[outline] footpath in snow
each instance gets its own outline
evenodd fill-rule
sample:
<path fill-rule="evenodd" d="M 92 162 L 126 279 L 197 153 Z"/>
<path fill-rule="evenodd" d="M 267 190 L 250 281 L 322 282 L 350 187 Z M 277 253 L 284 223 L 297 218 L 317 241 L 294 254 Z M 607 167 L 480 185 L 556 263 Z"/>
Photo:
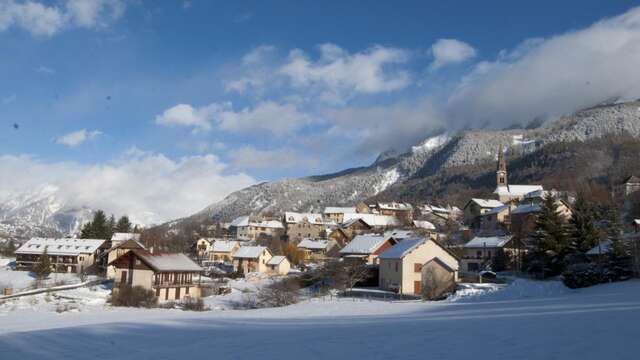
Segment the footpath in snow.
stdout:
<path fill-rule="evenodd" d="M 88 353 L 97 358 L 140 359 L 214 358 L 219 359 L 338 359 L 359 358 L 382 359 L 570 359 L 636 359 L 637 328 L 640 323 L 640 280 L 609 284 L 578 290 L 569 290 L 557 282 L 538 282 L 519 279 L 502 288 L 485 285 L 468 286 L 452 299 L 438 303 L 368 301 L 345 299 L 327 301 L 315 300 L 283 308 L 252 310 L 229 310 L 198 313 L 169 310 L 115 309 L 102 306 L 86 306 L 76 312 L 20 311 L 4 312 L 0 318 L 0 352 L 2 359 L 85 359 Z"/>

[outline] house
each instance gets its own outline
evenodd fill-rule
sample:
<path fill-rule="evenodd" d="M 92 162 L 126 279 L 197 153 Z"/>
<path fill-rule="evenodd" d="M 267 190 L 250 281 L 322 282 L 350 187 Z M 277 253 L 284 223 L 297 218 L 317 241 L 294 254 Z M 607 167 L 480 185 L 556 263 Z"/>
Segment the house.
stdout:
<path fill-rule="evenodd" d="M 351 240 L 352 236 L 349 236 L 349 235 L 345 230 L 340 227 L 336 227 L 329 229 L 328 238 L 327 236 L 328 239 L 336 241 L 340 246 L 343 246 Z"/>
<path fill-rule="evenodd" d="M 326 260 L 329 254 L 331 254 L 338 246 L 337 242 L 332 239 L 327 240 L 323 240 L 303 239 L 299 244 L 298 242 L 297 248 L 303 252 L 305 262 L 320 262 Z"/>
<path fill-rule="evenodd" d="M 635 233 L 640 233 L 640 219 L 634 219 L 632 223 L 633 228 Z"/>
<path fill-rule="evenodd" d="M 291 268 L 291 264 L 285 256 L 273 256 L 267 263 L 268 272 L 275 275 L 284 275 L 288 274 Z"/>
<path fill-rule="evenodd" d="M 457 219 L 461 216 L 462 210 L 454 206 L 453 207 L 449 206 L 445 207 L 427 204 L 425 204 L 421 206 L 420 205 L 419 210 L 422 215 L 431 215 L 436 216 L 444 220 L 453 219 Z"/>
<path fill-rule="evenodd" d="M 493 231 L 508 230 L 510 225 L 511 205 L 504 205 L 492 209 L 480 215 L 478 223 L 479 227 L 484 231 Z"/>
<path fill-rule="evenodd" d="M 413 207 L 411 204 L 407 203 L 389 202 L 391 203 L 377 203 L 375 208 L 379 214 L 384 215 L 395 217 L 399 220 L 404 224 L 411 224 L 413 220 Z"/>
<path fill-rule="evenodd" d="M 508 182 L 508 175 L 506 162 L 504 152 L 500 146 L 498 152 L 498 162 L 496 174 L 496 189 L 493 193 L 497 195 L 499 201 L 504 203 L 513 202 L 517 202 L 521 200 L 529 193 L 543 189 L 541 185 L 510 185 Z"/>
<path fill-rule="evenodd" d="M 503 254 L 507 255 L 509 259 L 516 261 L 521 258 L 525 251 L 523 244 L 510 235 L 502 236 L 490 236 L 486 237 L 480 236 L 475 237 L 463 246 L 462 269 L 469 272 L 477 272 L 489 266 L 496 256 Z"/>
<path fill-rule="evenodd" d="M 363 235 L 358 235 L 351 240 L 339 253 L 342 258 L 350 260 L 360 260 L 368 264 L 377 264 L 378 255 L 398 242 L 392 237 L 384 237 L 383 235 L 371 234 L 365 234 Z"/>
<path fill-rule="evenodd" d="M 624 195 L 627 196 L 635 192 L 640 190 L 640 178 L 634 175 L 630 176 L 624 180 L 622 185 L 621 186 L 621 190 Z"/>
<path fill-rule="evenodd" d="M 342 223 L 340 227 L 347 236 L 350 241 L 354 236 L 362 234 L 372 232 L 373 227 L 360 217 L 356 217 L 346 221 Z"/>
<path fill-rule="evenodd" d="M 203 259 L 207 258 L 210 251 L 215 240 L 214 238 L 201 238 L 197 240 L 196 245 L 196 254 L 198 259 Z"/>
<path fill-rule="evenodd" d="M 269 271 L 267 264 L 273 256 L 271 252 L 265 246 L 241 246 L 233 255 L 233 261 L 234 271 L 240 272 L 246 274 L 252 272 L 265 273 Z"/>
<path fill-rule="evenodd" d="M 106 275 L 108 279 L 115 279 L 115 269 L 113 266 L 109 266 L 108 264 L 129 251 L 133 249 L 146 250 L 145 246 L 138 240 L 137 241 L 135 237 L 123 242 L 121 240 L 113 241 L 112 239 L 112 247 L 107 250 L 107 258 Z M 136 238 L 139 239 L 139 237 Z"/>
<path fill-rule="evenodd" d="M 132 249 L 108 264 L 115 268 L 114 292 L 117 292 L 120 286 L 139 286 L 153 291 L 159 302 L 180 301 L 190 297 L 196 299 L 202 297 L 199 282 L 203 269 L 185 255 L 180 253 L 172 253 L 154 254 L 142 249 Z"/>
<path fill-rule="evenodd" d="M 16 269 L 31 270 L 39 262 L 42 255 L 46 250 L 47 255 L 51 264 L 51 271 L 55 272 L 74 273 L 82 273 L 99 270 L 99 257 L 106 249 L 108 245 L 105 240 L 101 239 L 50 238 L 32 238 L 15 250 L 16 260 Z"/>
<path fill-rule="evenodd" d="M 323 213 L 326 218 L 339 224 L 344 222 L 344 214 L 357 213 L 356 207 L 326 207 Z"/>
<path fill-rule="evenodd" d="M 231 263 L 233 260 L 233 254 L 240 248 L 240 244 L 238 241 L 226 240 L 216 240 L 213 244 L 209 253 L 208 252 L 208 257 L 209 261 L 224 263 Z"/>
<path fill-rule="evenodd" d="M 601 241 L 595 246 L 591 249 L 589 250 L 585 253 L 588 257 L 596 259 L 601 256 L 609 254 L 611 252 L 613 243 L 610 239 L 606 239 L 606 240 Z"/>
<path fill-rule="evenodd" d="M 459 260 L 455 255 L 435 241 L 429 238 L 413 238 L 404 240 L 383 252 L 379 255 L 379 287 L 384 290 L 394 291 L 402 294 L 421 295 L 426 285 L 432 286 L 426 282 L 434 281 L 443 282 L 451 286 L 458 280 Z"/>
<path fill-rule="evenodd" d="M 325 220 L 322 214 L 314 213 L 307 213 L 285 212 L 284 218 L 284 222 L 286 226 L 286 232 L 289 242 L 296 243 L 305 238 L 327 238 L 327 228 L 332 225 L 334 226 L 337 224 L 331 220 Z"/>
<path fill-rule="evenodd" d="M 519 234 L 525 237 L 534 232 L 538 214 L 541 210 L 542 206 L 538 203 L 524 203 L 511 210 L 510 218 L 511 224 L 511 231 L 516 234 Z M 561 218 L 566 223 L 571 219 L 573 212 L 568 203 L 563 200 L 556 200 L 557 212 Z"/>
<path fill-rule="evenodd" d="M 284 235 L 285 229 L 282 223 L 278 220 L 254 219 L 248 216 L 243 216 L 235 219 L 230 225 L 229 229 L 230 233 L 240 240 L 251 241 L 255 241 L 263 237 L 270 237 L 276 239 L 280 239 L 281 236 Z"/>
<path fill-rule="evenodd" d="M 385 229 L 385 228 L 401 226 L 403 224 L 395 216 L 378 214 L 357 213 L 355 214 L 344 214 L 344 220 L 343 227 L 351 221 L 355 219 L 359 219 L 363 220 L 366 224 L 373 228 L 380 229 Z"/>
<path fill-rule="evenodd" d="M 487 212 L 492 210 L 492 209 L 505 206 L 502 202 L 495 200 L 491 199 L 487 199 L 471 198 L 463 208 L 464 219 L 467 224 L 474 224 L 478 225 L 478 217 Z"/>
<path fill-rule="evenodd" d="M 127 241 L 132 240 L 138 242 L 142 241 L 141 240 L 141 234 L 137 233 L 127 233 L 117 232 L 112 235 L 111 240 L 111 248 L 113 248 Z"/>

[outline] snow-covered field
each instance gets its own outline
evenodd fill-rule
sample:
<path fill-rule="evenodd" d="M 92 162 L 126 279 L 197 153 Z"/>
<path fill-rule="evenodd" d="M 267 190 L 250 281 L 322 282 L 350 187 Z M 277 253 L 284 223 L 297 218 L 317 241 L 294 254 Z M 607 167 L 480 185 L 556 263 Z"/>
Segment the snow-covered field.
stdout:
<path fill-rule="evenodd" d="M 31 288 L 35 285 L 36 277 L 34 273 L 27 271 L 13 271 L 8 265 L 16 259 L 0 258 L 0 289 L 7 287 L 14 288 L 14 293 Z M 81 280 L 76 274 L 60 273 L 51 273 L 48 279 L 44 280 L 40 283 L 40 287 L 48 287 L 66 284 L 76 284 L 81 282 Z"/>
<path fill-rule="evenodd" d="M 103 306 L 105 289 L 80 289 L 61 292 L 56 295 L 86 300 L 74 310 L 59 313 L 46 308 L 44 297 L 37 304 L 0 311 L 0 359 L 83 359 L 87 358 L 152 359 L 206 358 L 227 359 L 315 359 L 319 358 L 424 359 L 636 359 L 638 331 L 640 320 L 640 280 L 609 284 L 581 290 L 569 290 L 557 282 L 540 282 L 517 280 L 507 286 L 469 285 L 448 301 L 435 303 L 369 301 L 346 299 L 313 300 L 283 308 L 252 310 L 214 310 L 202 313 L 166 310 L 117 309 Z M 87 301 L 93 294 L 95 302 Z"/>

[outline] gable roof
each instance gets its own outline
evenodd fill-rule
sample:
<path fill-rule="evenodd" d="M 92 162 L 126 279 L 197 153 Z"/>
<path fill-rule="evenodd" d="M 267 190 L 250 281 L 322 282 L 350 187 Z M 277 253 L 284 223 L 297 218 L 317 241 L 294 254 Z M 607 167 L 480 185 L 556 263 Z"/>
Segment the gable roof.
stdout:
<path fill-rule="evenodd" d="M 139 241 L 141 237 L 141 234 L 137 233 L 125 233 L 117 232 L 112 235 L 111 240 L 112 241 L 123 241 L 130 240 Z"/>
<path fill-rule="evenodd" d="M 398 210 L 405 211 L 412 210 L 413 208 L 412 204 L 406 203 L 402 203 L 393 202 L 389 203 L 377 203 L 377 207 L 380 209 L 389 210 Z"/>
<path fill-rule="evenodd" d="M 278 265 L 288 259 L 284 256 L 273 256 L 267 263 L 267 265 Z"/>
<path fill-rule="evenodd" d="M 241 216 L 236 218 L 230 223 L 229 227 L 239 227 L 248 226 L 249 224 L 249 216 Z"/>
<path fill-rule="evenodd" d="M 529 193 L 539 190 L 543 190 L 543 187 L 540 185 L 508 185 L 506 186 L 500 186 L 495 189 L 494 194 L 506 196 L 524 196 Z"/>
<path fill-rule="evenodd" d="M 353 238 L 344 248 L 340 250 L 340 254 L 363 254 L 367 255 L 373 253 L 389 239 L 381 235 L 373 234 L 366 234 L 364 235 L 358 235 Z"/>
<path fill-rule="evenodd" d="M 423 266 L 427 266 L 429 263 L 434 262 L 438 263 L 441 266 L 450 272 L 454 272 L 457 270 L 452 268 L 438 257 L 436 256 L 431 259 L 424 264 L 423 265 Z"/>
<path fill-rule="evenodd" d="M 383 234 L 385 238 L 393 238 L 396 240 L 400 241 L 405 239 L 414 238 L 415 236 L 414 232 L 410 230 L 405 230 L 395 229 L 393 230 L 389 230 L 384 232 L 384 234 Z"/>
<path fill-rule="evenodd" d="M 503 203 L 497 200 L 492 199 L 488 199 L 472 198 L 472 199 L 468 201 L 464 208 L 468 208 L 466 207 L 471 203 L 475 203 L 479 206 L 483 208 L 494 208 L 499 207 L 505 205 Z"/>
<path fill-rule="evenodd" d="M 326 207 L 324 210 L 324 214 L 338 214 L 351 213 L 355 213 L 357 212 L 356 207 Z"/>
<path fill-rule="evenodd" d="M 314 250 L 322 250 L 326 249 L 329 244 L 329 240 L 314 240 L 306 238 L 299 242 L 297 246 L 299 248 Z"/>
<path fill-rule="evenodd" d="M 133 249 L 122 256 L 131 256 L 132 253 L 152 269 L 157 272 L 167 272 L 171 271 L 178 272 L 200 272 L 204 270 L 201 267 L 183 253 L 165 253 L 153 254 L 145 250 L 137 249 Z M 110 263 L 112 263 L 118 260 L 117 258 Z"/>
<path fill-rule="evenodd" d="M 294 224 L 306 222 L 317 225 L 336 224 L 332 221 L 327 221 L 323 219 L 323 214 L 317 213 L 305 213 L 289 212 L 285 212 L 285 222 Z"/>
<path fill-rule="evenodd" d="M 414 220 L 413 223 L 415 227 L 430 230 L 435 230 L 436 228 L 434 224 L 428 221 L 424 220 Z"/>
<path fill-rule="evenodd" d="M 502 236 L 482 237 L 476 236 L 471 240 L 464 245 L 465 248 L 473 248 L 496 247 L 502 247 L 508 243 L 514 236 Z"/>
<path fill-rule="evenodd" d="M 17 254 L 42 254 L 46 248 L 48 255 L 75 256 L 84 253 L 94 253 L 104 244 L 106 240 L 100 239 L 87 239 L 65 238 L 42 238 L 36 237 L 30 239 L 14 252 Z"/>
<path fill-rule="evenodd" d="M 256 259 L 260 257 L 262 253 L 266 250 L 268 251 L 267 247 L 261 246 L 241 246 L 233 255 L 234 258 L 241 258 Z"/>
<path fill-rule="evenodd" d="M 393 246 L 384 252 L 378 257 L 381 259 L 400 259 L 419 246 L 430 240 L 426 238 L 420 238 L 416 238 L 406 239 Z"/>
<path fill-rule="evenodd" d="M 377 226 L 396 226 L 400 225 L 400 221 L 396 217 L 388 215 L 370 214 L 356 213 L 354 214 L 344 214 L 343 225 L 350 221 L 354 219 L 361 219 L 367 224 L 372 227 Z"/>
<path fill-rule="evenodd" d="M 514 209 L 513 209 L 511 213 L 514 214 L 522 214 L 529 213 L 538 212 L 541 210 L 541 206 L 537 204 L 524 204 L 518 206 Z"/>
<path fill-rule="evenodd" d="M 218 240 L 214 241 L 213 246 L 211 251 L 214 252 L 231 252 L 235 246 L 236 247 L 239 244 L 238 241 L 233 241 Z"/>

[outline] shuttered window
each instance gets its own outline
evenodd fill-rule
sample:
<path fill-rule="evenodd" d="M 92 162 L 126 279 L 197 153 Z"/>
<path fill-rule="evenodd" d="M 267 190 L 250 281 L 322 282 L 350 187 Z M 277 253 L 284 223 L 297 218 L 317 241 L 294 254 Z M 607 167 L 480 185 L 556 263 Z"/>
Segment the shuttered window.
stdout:
<path fill-rule="evenodd" d="M 414 263 L 414 272 L 421 272 L 422 270 L 422 264 L 418 263 Z"/>

